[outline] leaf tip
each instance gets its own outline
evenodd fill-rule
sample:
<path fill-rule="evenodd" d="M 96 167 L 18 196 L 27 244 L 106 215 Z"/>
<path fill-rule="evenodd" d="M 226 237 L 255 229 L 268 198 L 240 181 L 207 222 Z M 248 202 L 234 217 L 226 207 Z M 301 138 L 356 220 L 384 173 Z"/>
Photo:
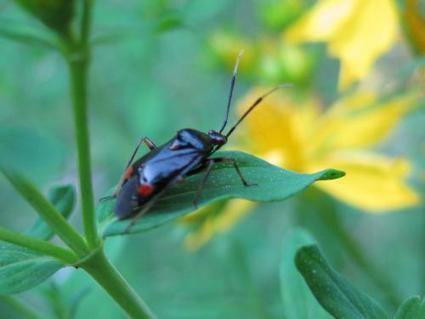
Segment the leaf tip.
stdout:
<path fill-rule="evenodd" d="M 335 169 L 328 169 L 326 170 L 325 170 L 318 180 L 332 180 L 340 178 L 346 175 L 347 174 L 343 171 Z"/>
<path fill-rule="evenodd" d="M 304 268 L 310 259 L 315 257 L 320 256 L 320 252 L 318 246 L 314 244 L 310 245 L 303 246 L 297 250 L 295 257 L 295 263 L 299 271 L 302 272 Z"/>

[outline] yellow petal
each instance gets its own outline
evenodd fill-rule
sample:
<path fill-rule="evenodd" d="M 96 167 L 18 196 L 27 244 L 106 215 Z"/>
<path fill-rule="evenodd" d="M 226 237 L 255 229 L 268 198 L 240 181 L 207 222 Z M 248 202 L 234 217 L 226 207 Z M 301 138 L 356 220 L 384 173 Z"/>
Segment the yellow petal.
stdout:
<path fill-rule="evenodd" d="M 185 247 L 191 251 L 196 251 L 217 234 L 226 232 L 232 228 L 237 222 L 250 212 L 250 211 L 255 205 L 255 203 L 246 200 L 238 199 L 227 201 L 224 207 L 218 212 L 214 214 L 210 214 L 203 219 L 202 223 L 197 230 L 186 236 L 185 243 Z"/>
<path fill-rule="evenodd" d="M 411 165 L 409 161 L 403 158 L 393 159 L 370 153 L 337 153 L 320 163 L 316 163 L 312 169 L 317 169 L 327 167 L 334 167 L 342 170 L 346 172 L 346 176 L 331 183 L 322 182 L 316 183 L 316 186 L 329 193 L 340 200 L 358 208 L 371 212 L 384 212 L 390 210 L 401 209 L 418 204 L 420 200 L 418 193 L 413 189 L 407 185 L 406 180 L 411 170 Z"/>
<path fill-rule="evenodd" d="M 287 41 L 297 43 L 297 42 L 316 41 L 324 41 L 331 38 L 343 27 L 345 23 L 350 17 L 356 5 L 357 0 L 349 0 L 345 1 L 335 0 L 326 0 L 324 1 L 319 1 L 307 14 L 288 29 L 284 36 Z"/>
<path fill-rule="evenodd" d="M 396 7 L 392 0 L 358 0 L 358 4 L 350 19 L 339 32 L 330 42 L 329 50 L 332 55 L 338 57 L 341 61 L 341 66 L 339 84 L 340 89 L 346 89 L 353 81 L 361 79 L 367 75 L 376 60 L 393 46 L 397 38 L 398 26 L 398 19 Z"/>
<path fill-rule="evenodd" d="M 304 146 L 307 145 L 308 132 L 313 128 L 311 124 L 318 113 L 318 106 L 314 101 L 310 100 L 302 102 L 298 105 L 294 100 L 293 102 L 287 92 L 276 92 L 275 94 L 267 97 L 257 109 L 248 116 L 238 129 L 237 136 L 239 140 L 239 145 L 243 145 L 243 149 L 257 155 L 270 157 L 274 164 L 284 166 L 290 169 L 298 169 L 303 165 L 304 159 Z M 238 110 L 240 116 L 256 99 L 267 91 L 267 89 L 258 88 L 250 93 L 239 105 Z"/>
<path fill-rule="evenodd" d="M 382 103 L 375 103 L 375 94 L 368 92 L 360 92 L 339 101 L 326 112 L 322 118 L 318 120 L 317 131 L 311 141 L 315 148 L 310 156 L 316 158 L 331 151 L 367 147 L 373 146 L 388 136 L 392 129 L 394 129 L 406 113 L 412 110 L 417 105 L 418 95 L 412 94 L 397 97 Z"/>
<path fill-rule="evenodd" d="M 323 0 L 318 3 L 306 17 L 298 22 L 288 30 L 285 36 L 286 40 L 295 42 L 314 41 L 326 41 L 330 44 L 328 48 L 331 55 L 340 59 L 341 63 L 339 83 L 340 89 L 345 89 L 354 81 L 361 79 L 367 75 L 377 58 L 391 48 L 396 41 L 398 24 L 397 10 L 393 0 L 351 0 L 347 1 L 329 0 Z"/>
<path fill-rule="evenodd" d="M 212 51 L 228 68 L 232 70 L 234 66 L 236 60 L 242 49 L 244 51 L 244 55 L 240 62 L 240 66 L 239 67 L 240 71 L 248 70 L 253 66 L 255 58 L 255 49 L 252 43 L 245 39 L 239 36 L 234 35 L 227 32 L 221 31 L 213 34 L 209 40 L 209 44 Z"/>

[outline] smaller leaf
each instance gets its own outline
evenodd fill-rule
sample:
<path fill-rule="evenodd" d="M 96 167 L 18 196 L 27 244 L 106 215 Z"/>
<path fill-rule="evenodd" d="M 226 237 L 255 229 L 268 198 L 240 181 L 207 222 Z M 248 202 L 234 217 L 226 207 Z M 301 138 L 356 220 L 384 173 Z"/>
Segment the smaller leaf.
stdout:
<path fill-rule="evenodd" d="M 0 242 L 0 294 L 8 294 L 20 292 L 27 290 L 41 283 L 52 275 L 65 265 L 53 258 L 41 255 L 31 250 L 11 244 Z"/>
<path fill-rule="evenodd" d="M 0 36 L 7 39 L 24 44 L 31 45 L 36 45 L 51 49 L 57 49 L 57 47 L 53 41 L 53 40 L 49 39 L 42 35 L 38 34 L 31 30 L 19 30 L 23 28 L 16 27 L 12 28 L 6 28 L 2 25 L 0 28 Z M 4 24 L 4 21 L 0 21 L 0 24 Z"/>
<path fill-rule="evenodd" d="M 59 212 L 67 219 L 70 215 L 74 207 L 75 201 L 75 191 L 72 185 L 66 185 L 62 186 L 57 186 L 51 189 L 48 194 L 48 199 Z M 33 237 L 40 239 L 49 240 L 53 237 L 54 233 L 50 227 L 40 218 L 38 218 L 30 229 L 27 234 Z"/>
<path fill-rule="evenodd" d="M 315 243 L 315 241 L 309 233 L 302 229 L 294 229 L 284 238 L 283 245 L 283 254 L 280 269 L 280 282 L 283 307 L 286 319 L 330 319 L 331 317 L 320 305 L 314 298 L 305 282 L 300 274 L 297 270 L 294 264 L 294 260 L 297 250 L 303 246 Z"/>
<path fill-rule="evenodd" d="M 321 254 L 317 246 L 314 245 L 310 246 L 306 246 L 298 250 L 296 257 L 296 265 L 318 301 L 328 312 L 336 318 L 353 319 L 383 319 L 388 318 L 383 309 L 377 303 L 364 293 L 360 292 L 355 288 L 344 278 L 331 268 Z"/>
<path fill-rule="evenodd" d="M 425 298 L 421 300 L 422 299 L 418 296 L 414 296 L 404 301 L 397 311 L 394 317 L 394 319 L 425 319 Z"/>
<path fill-rule="evenodd" d="M 53 205 L 28 179 L 12 169 L 0 164 L 0 170 L 7 179 L 19 194 L 33 207 L 40 217 L 44 219 L 54 231 L 70 248 L 78 253 L 84 254 L 87 253 L 87 247 L 85 241 L 75 229 L 71 226 L 57 209 Z"/>

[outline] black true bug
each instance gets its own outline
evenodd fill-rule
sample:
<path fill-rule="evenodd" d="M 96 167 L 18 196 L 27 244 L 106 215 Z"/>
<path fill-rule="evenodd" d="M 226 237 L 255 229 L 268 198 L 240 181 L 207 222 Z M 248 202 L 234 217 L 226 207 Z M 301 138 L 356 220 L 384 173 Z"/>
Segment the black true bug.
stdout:
<path fill-rule="evenodd" d="M 267 92 L 256 100 L 229 131 L 225 135 L 223 132 L 227 124 L 241 54 L 239 54 L 235 65 L 230 87 L 225 117 L 223 124 L 219 131 L 211 130 L 207 133 L 192 129 L 180 129 L 173 138 L 161 146 L 157 146 L 147 137 L 140 140 L 129 161 L 126 169 L 113 196 L 117 196 L 115 212 L 119 220 L 133 218 L 127 230 L 144 214 L 153 206 L 169 187 L 182 180 L 187 176 L 195 173 L 204 171 L 204 176 L 195 195 L 193 202 L 196 207 L 204 185 L 215 163 L 226 162 L 232 163 L 244 186 L 250 186 L 243 176 L 236 161 L 231 158 L 219 157 L 213 158 L 209 157 L 223 146 L 236 128 L 244 119 L 264 98 L 285 85 L 278 86 Z M 133 163 L 133 160 L 142 142 L 151 150 Z"/>

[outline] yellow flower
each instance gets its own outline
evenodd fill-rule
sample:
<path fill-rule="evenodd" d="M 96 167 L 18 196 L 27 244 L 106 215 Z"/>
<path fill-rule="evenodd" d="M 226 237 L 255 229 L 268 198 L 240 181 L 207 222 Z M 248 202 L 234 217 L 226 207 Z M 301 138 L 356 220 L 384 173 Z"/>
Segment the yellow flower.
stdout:
<path fill-rule="evenodd" d="M 316 99 L 308 99 L 301 102 L 292 100 L 287 96 L 277 94 L 267 99 L 262 106 L 261 112 L 256 112 L 247 119 L 240 131 L 241 138 L 244 140 L 242 148 L 274 162 L 277 165 L 301 172 L 309 172 L 329 167 L 335 167 L 346 172 L 346 177 L 334 183 L 316 183 L 317 186 L 337 198 L 361 209 L 373 212 L 380 212 L 414 205 L 420 200 L 415 191 L 405 184 L 405 180 L 410 171 L 410 162 L 404 158 L 391 158 L 371 152 L 370 148 L 386 138 L 390 132 L 405 114 L 414 107 L 417 97 L 413 94 L 404 95 L 380 103 L 373 92 L 358 92 L 337 102 L 324 112 Z M 264 90 L 254 90 L 242 104 L 244 107 Z"/>
<path fill-rule="evenodd" d="M 358 92 L 340 100 L 330 107 L 324 110 L 317 99 L 311 98 L 296 101 L 285 92 L 268 97 L 259 110 L 254 111 L 238 129 L 236 138 L 239 142 L 237 148 L 254 154 L 284 168 L 301 172 L 313 172 L 332 166 L 347 172 L 344 178 L 332 183 L 316 183 L 315 186 L 344 202 L 365 211 L 375 213 L 404 208 L 419 203 L 419 195 L 407 185 L 406 180 L 411 171 L 411 163 L 404 157 L 391 158 L 374 152 L 369 149 L 385 139 L 403 116 L 416 105 L 417 94 L 408 94 L 381 102 L 373 92 Z M 195 221 L 199 222 L 197 230 L 186 238 L 186 246 L 193 250 L 200 247 L 216 233 L 228 230 L 256 204 L 239 200 L 224 203 L 212 214 L 204 214 L 202 219 L 194 215 Z M 241 114 L 266 89 L 255 89 L 240 104 L 238 110 Z"/>
<path fill-rule="evenodd" d="M 336 0 L 321 0 L 307 14 L 288 29 L 284 36 L 285 40 L 296 43 L 311 41 L 319 41 L 328 42 L 328 50 L 331 55 L 341 60 L 339 87 L 344 90 L 355 81 L 364 77 L 368 74 L 376 59 L 391 48 L 396 41 L 398 29 L 398 18 L 396 6 L 393 0 L 348 0 L 344 1 Z"/>
<path fill-rule="evenodd" d="M 195 251 L 201 247 L 212 238 L 215 234 L 224 233 L 231 229 L 235 223 L 245 216 L 255 204 L 249 201 L 240 199 L 236 199 L 228 201 L 220 202 L 216 204 L 209 205 L 196 211 L 183 219 L 186 226 L 192 226 L 193 230 L 185 237 L 185 245 L 188 250 Z"/>

